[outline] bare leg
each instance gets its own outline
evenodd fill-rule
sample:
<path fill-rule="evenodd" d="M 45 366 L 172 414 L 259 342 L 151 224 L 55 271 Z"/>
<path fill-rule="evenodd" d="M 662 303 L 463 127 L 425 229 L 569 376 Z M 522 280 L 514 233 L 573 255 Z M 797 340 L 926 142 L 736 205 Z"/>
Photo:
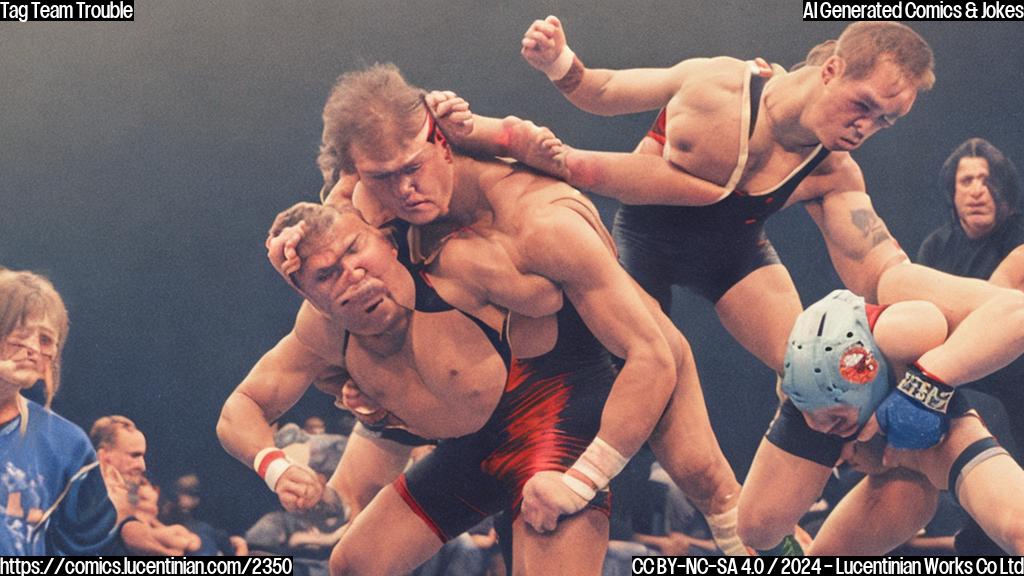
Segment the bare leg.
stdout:
<path fill-rule="evenodd" d="M 878 300 L 881 305 L 907 300 L 924 300 L 932 302 L 940 308 L 949 320 L 951 331 L 969 314 L 997 294 L 1008 289 L 999 287 L 983 280 L 960 277 L 917 264 L 903 263 L 886 269 L 880 279 L 878 286 Z"/>
<path fill-rule="evenodd" d="M 329 567 L 332 575 L 389 575 L 406 574 L 427 560 L 441 548 L 442 542 L 420 517 L 413 512 L 390 484 L 382 489 L 372 501 L 356 518 L 332 552 Z"/>
<path fill-rule="evenodd" d="M 668 317 L 661 310 L 659 304 L 634 282 L 669 343 L 677 364 L 677 382 L 671 398 L 650 440 L 650 444 L 659 462 L 676 484 L 705 516 L 732 510 L 735 506 L 740 486 L 731 467 L 722 452 L 711 426 L 690 345 Z"/>
<path fill-rule="evenodd" d="M 994 541 L 1009 553 L 1016 555 L 1024 554 L 1024 470 L 1008 455 L 1003 454 L 983 461 L 964 475 L 957 496 L 965 509 Z M 950 468 L 963 450 L 976 441 L 991 435 L 979 418 L 971 416 L 952 420 L 950 433 L 938 446 L 920 452 L 902 451 L 893 452 L 892 460 L 902 466 L 920 471 L 938 488 L 952 490 L 957 487 L 947 487 Z"/>
<path fill-rule="evenodd" d="M 938 491 L 923 475 L 904 469 L 895 469 L 881 475 L 867 477 L 846 495 L 827 518 L 809 550 L 809 555 L 881 555 L 912 538 L 934 515 L 938 499 Z"/>
<path fill-rule="evenodd" d="M 740 486 L 714 435 L 706 408 L 691 350 L 687 343 L 684 352 L 688 360 L 678 366 L 679 379 L 664 413 L 649 442 L 658 460 L 679 488 L 690 497 L 696 507 L 706 515 L 724 512 L 735 507 Z"/>
<path fill-rule="evenodd" d="M 961 504 L 985 531 L 987 535 L 1008 553 L 1012 555 L 1024 555 L 1024 470 L 1008 455 L 1003 454 L 984 461 L 964 476 L 958 494 Z"/>
<path fill-rule="evenodd" d="M 601 574 L 608 542 L 608 518 L 598 510 L 588 508 L 575 515 L 561 519 L 555 532 L 540 534 L 527 526 L 520 517 L 513 523 L 513 575 L 518 576 L 545 574 L 597 575 Z"/>
<path fill-rule="evenodd" d="M 786 268 L 781 265 L 771 265 L 753 271 L 729 289 L 716 304 L 716 310 L 723 325 L 740 344 L 777 373 L 782 373 L 787 340 L 797 318 L 802 311 L 802 306 L 796 289 Z"/>
<path fill-rule="evenodd" d="M 749 546 L 763 550 L 775 547 L 786 536 L 793 533 L 793 528 L 804 514 L 820 496 L 832 469 L 788 453 L 766 440 L 762 439 L 740 496 L 738 532 L 743 542 Z"/>

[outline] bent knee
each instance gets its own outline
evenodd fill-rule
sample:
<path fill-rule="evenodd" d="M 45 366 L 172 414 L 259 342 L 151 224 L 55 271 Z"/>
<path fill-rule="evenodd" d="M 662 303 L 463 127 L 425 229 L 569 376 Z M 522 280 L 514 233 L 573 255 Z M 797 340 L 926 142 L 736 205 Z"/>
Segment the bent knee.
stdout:
<path fill-rule="evenodd" d="M 764 550 L 771 549 L 780 543 L 783 538 L 792 532 L 794 526 L 800 518 L 792 518 L 788 515 L 776 513 L 769 508 L 745 501 L 741 499 L 738 513 L 737 526 L 737 533 L 741 541 L 747 546 L 755 549 Z"/>
<path fill-rule="evenodd" d="M 364 576 L 377 573 L 374 570 L 375 563 L 372 558 L 367 557 L 366 553 L 361 551 L 354 546 L 346 545 L 344 540 L 335 546 L 329 560 L 329 572 L 331 576 Z"/>
<path fill-rule="evenodd" d="M 1003 530 L 1002 539 L 1002 544 L 1006 552 L 1011 555 L 1020 556 L 1024 555 L 1024 523 L 1018 518 L 1013 520 L 1007 528 Z"/>

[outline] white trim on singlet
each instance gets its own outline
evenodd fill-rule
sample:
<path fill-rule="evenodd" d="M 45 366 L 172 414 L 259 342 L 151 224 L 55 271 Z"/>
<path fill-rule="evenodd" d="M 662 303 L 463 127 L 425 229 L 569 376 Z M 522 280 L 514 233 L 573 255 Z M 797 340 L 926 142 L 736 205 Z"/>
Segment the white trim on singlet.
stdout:
<path fill-rule="evenodd" d="M 725 186 L 728 193 L 732 193 L 742 176 L 749 158 L 749 147 L 751 112 L 750 93 L 750 83 L 754 74 L 758 74 L 760 70 L 755 62 L 748 61 L 749 69 L 744 79 L 743 92 L 741 99 L 741 120 L 739 153 L 737 164 L 729 180 Z M 775 185 L 765 190 L 754 193 L 747 192 L 745 195 L 753 197 L 771 194 L 787 183 L 800 171 L 819 154 L 822 148 L 820 142 L 807 157 L 783 179 Z"/>

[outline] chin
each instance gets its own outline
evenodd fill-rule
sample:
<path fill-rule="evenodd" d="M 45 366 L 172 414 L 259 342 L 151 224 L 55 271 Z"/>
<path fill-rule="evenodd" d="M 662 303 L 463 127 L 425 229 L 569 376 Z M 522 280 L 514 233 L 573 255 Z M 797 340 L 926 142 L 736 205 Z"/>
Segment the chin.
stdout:
<path fill-rule="evenodd" d="M 417 211 L 403 214 L 402 219 L 411 224 L 419 226 L 427 225 L 437 220 L 440 215 L 437 211 L 433 210 L 427 211 Z"/>

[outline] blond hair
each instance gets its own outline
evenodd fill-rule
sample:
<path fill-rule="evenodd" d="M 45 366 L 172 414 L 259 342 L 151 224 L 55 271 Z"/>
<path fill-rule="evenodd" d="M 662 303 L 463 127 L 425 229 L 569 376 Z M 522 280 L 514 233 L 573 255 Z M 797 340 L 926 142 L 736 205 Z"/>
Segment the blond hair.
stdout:
<path fill-rule="evenodd" d="M 42 275 L 27 271 L 14 271 L 0 267 L 0 339 L 5 339 L 27 320 L 32 315 L 40 314 L 52 321 L 57 331 L 56 338 L 57 350 L 53 358 L 50 378 L 44 381 L 46 389 L 46 407 L 49 408 L 60 386 L 61 356 L 69 328 L 68 314 L 63 300 L 50 281 Z"/>

